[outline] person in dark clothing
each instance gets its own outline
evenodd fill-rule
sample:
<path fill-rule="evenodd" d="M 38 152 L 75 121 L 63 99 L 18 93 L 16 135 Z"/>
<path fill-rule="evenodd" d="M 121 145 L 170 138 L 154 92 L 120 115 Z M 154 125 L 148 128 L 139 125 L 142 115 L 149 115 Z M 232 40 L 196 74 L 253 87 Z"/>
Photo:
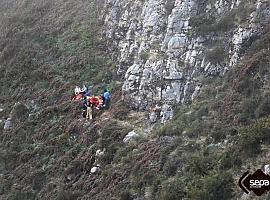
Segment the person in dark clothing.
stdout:
<path fill-rule="evenodd" d="M 90 97 L 92 94 L 91 90 L 88 88 L 87 89 L 84 95 L 88 97 Z"/>
<path fill-rule="evenodd" d="M 86 118 L 87 110 L 88 105 L 87 107 L 88 104 L 87 101 L 87 97 L 86 96 L 83 98 L 82 105 L 83 113 L 82 114 L 84 118 Z"/>
<path fill-rule="evenodd" d="M 89 86 L 87 82 L 84 82 L 83 86 L 81 90 L 81 91 L 84 96 L 86 96 L 90 97 L 92 95 L 91 86 Z"/>

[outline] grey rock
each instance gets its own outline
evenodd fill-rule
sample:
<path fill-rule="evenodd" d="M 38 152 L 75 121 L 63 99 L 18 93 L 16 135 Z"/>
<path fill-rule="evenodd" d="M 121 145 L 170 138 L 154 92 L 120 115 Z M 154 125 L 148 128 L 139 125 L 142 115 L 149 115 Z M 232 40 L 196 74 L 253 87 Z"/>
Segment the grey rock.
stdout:
<path fill-rule="evenodd" d="M 264 173 L 270 175 L 270 165 L 268 164 L 264 166 Z"/>
<path fill-rule="evenodd" d="M 157 118 L 158 116 L 156 112 L 151 112 L 149 115 L 149 119 L 151 123 L 153 123 L 157 122 Z"/>
<path fill-rule="evenodd" d="M 201 85 L 197 85 L 195 88 L 194 92 L 192 93 L 191 100 L 194 101 L 195 99 L 196 98 L 197 98 L 199 94 L 201 89 Z"/>
<path fill-rule="evenodd" d="M 167 122 L 172 119 L 173 115 L 173 111 L 170 105 L 166 104 L 164 104 L 161 109 L 161 114 L 160 112 L 161 119 L 161 123 L 163 123 L 163 124 Z"/>
<path fill-rule="evenodd" d="M 101 150 L 99 148 L 96 152 L 96 157 L 100 157 L 105 155 L 105 149 Z"/>
<path fill-rule="evenodd" d="M 168 44 L 168 50 L 171 51 L 178 49 L 184 48 L 186 46 L 187 42 L 187 38 L 185 34 L 176 34 L 175 36 L 171 38 Z"/>
<path fill-rule="evenodd" d="M 13 119 L 9 118 L 5 121 L 4 128 L 4 130 L 8 130 L 12 129 L 13 125 L 12 124 L 12 120 Z"/>
<path fill-rule="evenodd" d="M 98 163 L 97 165 L 91 168 L 90 173 L 93 174 L 98 173 L 101 169 L 100 170 L 100 166 Z"/>
<path fill-rule="evenodd" d="M 128 133 L 123 140 L 124 143 L 127 144 L 131 142 L 136 140 L 139 136 L 135 131 L 132 131 Z"/>

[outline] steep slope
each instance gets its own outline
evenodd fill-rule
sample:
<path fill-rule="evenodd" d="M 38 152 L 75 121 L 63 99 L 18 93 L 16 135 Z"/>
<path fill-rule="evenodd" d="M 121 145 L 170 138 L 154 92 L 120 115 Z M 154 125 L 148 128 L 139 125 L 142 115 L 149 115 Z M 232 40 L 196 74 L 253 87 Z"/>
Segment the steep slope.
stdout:
<path fill-rule="evenodd" d="M 25 1 L 0 1 L 0 63 L 0 118 L 1 122 L 0 135 L 0 199 L 89 199 L 93 200 L 108 199 L 166 200 L 185 199 L 255 199 L 255 194 L 245 195 L 237 185 L 238 178 L 248 170 L 253 171 L 269 163 L 270 103 L 270 60 L 269 1 L 207 1 L 179 0 L 120 1 L 116 0 L 102 1 L 43 1 L 39 0 Z M 82 119 L 80 109 L 76 103 L 70 101 L 74 86 L 83 82 L 94 85 L 93 90 L 97 95 L 107 86 L 112 92 L 112 105 L 110 110 L 95 113 L 95 120 L 91 122 Z M 150 123 L 147 111 L 156 104 L 161 105 L 162 117 L 157 110 L 157 123 Z M 126 135 L 134 130 L 138 134 L 136 139 L 125 144 Z M 5 119 L 11 116 L 13 127 L 9 130 L 3 129 Z M 260 199 L 268 199 L 270 195 L 264 194 Z"/>
<path fill-rule="evenodd" d="M 111 69 L 115 65 L 101 53 L 102 43 L 98 40 L 99 32 L 97 21 L 99 9 L 95 2 L 77 1 L 38 1 L 1 1 L 1 7 L 0 44 L 1 48 L 0 61 L 0 90 L 1 96 L 0 100 L 1 116 L 1 153 L 0 170 L 1 176 L 0 185 L 1 199 L 54 199 L 61 194 L 58 189 L 64 185 L 63 173 L 65 168 L 73 157 L 64 156 L 66 152 L 80 152 L 84 145 L 77 145 L 73 146 L 75 141 L 80 140 L 88 141 L 92 136 L 86 137 L 89 132 L 89 127 L 83 127 L 84 123 L 81 119 L 81 112 L 77 104 L 70 101 L 74 86 L 85 81 L 90 85 L 95 84 L 93 90 L 98 94 L 105 86 L 109 86 L 111 90 L 116 85 L 111 81 L 113 74 Z M 3 130 L 3 122 L 8 116 L 12 116 L 13 130 Z M 46 188 L 55 180 L 57 186 L 56 191 L 49 193 Z M 14 106 L 17 101 L 22 103 Z"/>

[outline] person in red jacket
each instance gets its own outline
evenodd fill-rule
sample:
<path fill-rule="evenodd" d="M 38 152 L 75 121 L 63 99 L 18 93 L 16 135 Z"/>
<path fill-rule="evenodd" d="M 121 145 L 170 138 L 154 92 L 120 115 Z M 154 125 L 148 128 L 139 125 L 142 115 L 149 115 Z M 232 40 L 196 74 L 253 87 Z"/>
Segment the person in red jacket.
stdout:
<path fill-rule="evenodd" d="M 90 96 L 88 100 L 95 108 L 98 104 L 98 102 L 99 102 L 97 97 L 93 96 L 91 98 Z"/>

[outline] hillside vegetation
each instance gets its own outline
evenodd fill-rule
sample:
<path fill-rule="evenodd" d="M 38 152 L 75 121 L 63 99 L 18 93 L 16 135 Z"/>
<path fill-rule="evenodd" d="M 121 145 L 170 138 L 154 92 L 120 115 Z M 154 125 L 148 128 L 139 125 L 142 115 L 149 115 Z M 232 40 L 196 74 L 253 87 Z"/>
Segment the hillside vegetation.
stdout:
<path fill-rule="evenodd" d="M 165 125 L 148 125 L 146 113 L 130 110 L 128 103 L 121 101 L 121 85 L 116 74 L 116 65 L 106 51 L 105 43 L 101 33 L 102 24 L 99 19 L 102 8 L 99 1 L 70 0 L 48 1 L 35 0 L 31 1 L 0 0 L 0 106 L 3 110 L 0 114 L 1 123 L 0 134 L 0 199 L 15 200 L 49 199 L 68 200 L 78 199 L 87 200 L 115 199 L 122 200 L 141 199 L 152 200 L 203 199 L 201 200 L 238 199 L 243 193 L 237 185 L 239 177 L 248 170 L 253 171 L 269 163 L 270 131 L 270 29 L 252 43 L 242 62 L 223 77 L 209 77 L 204 80 L 202 93 L 193 104 L 176 106 L 174 119 Z M 112 105 L 110 110 L 96 113 L 94 122 L 88 122 L 81 118 L 81 111 L 77 104 L 70 101 L 74 86 L 86 82 L 93 85 L 93 93 L 100 94 L 105 86 L 112 91 Z M 127 145 L 123 141 L 124 137 L 134 129 L 141 137 Z M 105 154 L 97 159 L 101 167 L 98 173 L 91 173 L 91 169 L 97 162 L 95 155 L 98 149 L 105 149 Z M 13 126 L 12 130 L 3 130 L 4 121 L 8 116 L 12 117 Z M 263 195 L 260 199 L 269 199 L 270 195 Z"/>

